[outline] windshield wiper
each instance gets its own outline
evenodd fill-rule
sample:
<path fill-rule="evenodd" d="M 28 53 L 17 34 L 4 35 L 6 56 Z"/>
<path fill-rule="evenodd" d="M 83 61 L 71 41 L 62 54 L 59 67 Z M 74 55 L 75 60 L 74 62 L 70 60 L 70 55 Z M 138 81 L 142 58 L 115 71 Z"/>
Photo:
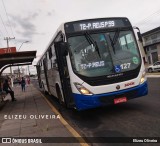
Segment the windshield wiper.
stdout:
<path fill-rule="evenodd" d="M 109 38 L 111 43 L 111 46 L 113 50 L 113 51 L 115 55 L 115 48 L 114 43 L 109 33 L 106 34 L 110 37 Z"/>
<path fill-rule="evenodd" d="M 95 49 L 97 52 L 100 58 L 101 58 L 101 57 L 98 45 L 97 44 L 97 43 L 87 31 L 84 32 L 86 33 L 84 33 L 86 38 L 90 45 L 92 45 L 96 48 Z"/>
<path fill-rule="evenodd" d="M 120 31 L 121 30 L 117 29 L 113 38 L 113 44 L 114 46 L 117 42 L 119 35 Z"/>
<path fill-rule="evenodd" d="M 113 39 L 111 37 L 109 33 L 108 34 L 109 38 L 111 42 L 111 45 L 113 49 L 114 55 L 115 53 L 115 45 L 117 42 L 119 36 L 120 30 L 118 28 L 117 31 L 116 31 L 114 36 Z"/>

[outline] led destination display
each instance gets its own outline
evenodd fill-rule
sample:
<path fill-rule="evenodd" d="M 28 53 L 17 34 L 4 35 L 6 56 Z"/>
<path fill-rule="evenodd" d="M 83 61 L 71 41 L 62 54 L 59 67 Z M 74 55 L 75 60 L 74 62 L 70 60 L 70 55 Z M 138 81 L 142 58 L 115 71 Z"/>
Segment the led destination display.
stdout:
<path fill-rule="evenodd" d="M 105 18 L 107 19 L 94 19 L 82 21 L 77 21 L 70 23 L 66 23 L 65 25 L 65 29 L 67 33 L 79 32 L 81 31 L 94 30 L 105 29 L 110 28 L 123 27 L 127 27 L 131 26 L 131 25 L 128 19 L 126 18 L 107 18 L 109 19 Z"/>

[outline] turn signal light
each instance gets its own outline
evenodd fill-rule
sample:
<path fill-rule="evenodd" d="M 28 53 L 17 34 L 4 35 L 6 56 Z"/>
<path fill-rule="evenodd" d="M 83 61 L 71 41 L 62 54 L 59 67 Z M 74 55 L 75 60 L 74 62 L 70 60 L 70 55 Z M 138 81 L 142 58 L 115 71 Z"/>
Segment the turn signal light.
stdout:
<path fill-rule="evenodd" d="M 145 79 L 146 72 L 144 71 L 140 80 L 140 84 L 144 83 Z"/>

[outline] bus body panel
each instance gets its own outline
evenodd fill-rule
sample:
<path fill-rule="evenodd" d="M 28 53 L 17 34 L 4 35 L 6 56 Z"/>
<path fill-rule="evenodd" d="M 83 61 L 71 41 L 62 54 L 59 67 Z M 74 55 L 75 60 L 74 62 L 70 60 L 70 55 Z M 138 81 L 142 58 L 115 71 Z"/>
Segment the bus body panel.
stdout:
<path fill-rule="evenodd" d="M 130 80 L 127 80 L 123 82 L 112 84 L 107 84 L 106 82 L 106 85 L 92 86 L 86 83 L 82 80 L 76 75 L 75 74 L 73 71 L 69 57 L 67 57 L 68 66 L 69 70 L 71 86 L 72 88 L 72 92 L 75 93 L 79 94 L 80 93 L 75 86 L 74 83 L 77 82 L 81 84 L 89 90 L 94 94 L 100 94 L 104 93 L 113 92 L 117 91 L 116 86 L 119 85 L 120 85 L 120 90 L 122 90 L 134 87 L 139 85 L 140 84 L 140 80 L 142 76 L 142 75 L 145 71 L 145 68 L 143 63 L 141 64 L 141 68 L 138 76 L 136 76 L 138 77 Z M 145 77 L 145 81 L 147 80 Z"/>
<path fill-rule="evenodd" d="M 84 82 L 83 83 L 82 85 L 94 94 L 99 94 L 111 92 L 115 92 L 117 91 L 116 86 L 119 85 L 120 87 L 119 91 L 120 90 L 122 90 L 134 87 L 139 85 L 140 83 L 140 81 L 142 74 L 141 72 L 138 77 L 134 79 L 128 80 L 126 81 L 113 84 L 96 86 L 92 86 Z M 75 85 L 72 83 L 74 82 L 70 83 L 73 84 L 72 87 L 72 92 L 74 93 L 78 93 L 80 92 L 76 89 L 78 88 L 74 88 Z M 72 79 L 71 77 L 71 81 L 78 82 L 74 76 L 73 77 Z"/>
<path fill-rule="evenodd" d="M 127 96 L 127 100 L 129 100 L 135 98 L 136 98 L 147 95 L 148 93 L 148 88 L 147 81 L 146 77 L 145 80 L 143 84 L 140 84 L 140 80 L 142 75 L 144 72 L 144 66 L 142 63 L 140 72 L 138 76 L 138 77 L 133 79 L 118 83 L 106 85 L 96 86 L 91 86 L 84 82 L 80 79 L 74 74 L 72 69 L 70 69 L 70 74 L 72 74 L 72 76 L 70 76 L 72 90 L 77 110 L 82 110 L 99 107 L 100 106 L 104 106 L 108 104 L 114 104 L 113 102 L 114 98 L 118 96 L 119 95 L 126 94 Z M 92 95 L 82 95 L 77 89 L 73 83 L 75 82 L 79 82 L 80 83 L 90 91 L 94 94 Z M 119 91 L 118 89 L 117 91 L 116 87 L 118 84 L 120 87 Z M 105 102 L 99 100 L 103 97 Z"/>
<path fill-rule="evenodd" d="M 45 70 L 41 70 L 41 72 L 42 72 L 40 76 L 41 80 L 41 84 L 43 89 L 48 92 L 48 89 L 45 76 L 44 71 Z"/>
<path fill-rule="evenodd" d="M 107 85 L 106 83 L 106 85 L 98 86 L 91 86 L 84 82 L 83 85 L 85 87 L 90 90 L 93 94 L 98 94 L 111 92 L 115 92 L 117 91 L 116 86 L 119 85 L 120 87 L 119 91 L 120 90 L 122 90 L 134 87 L 139 85 L 140 84 L 140 80 L 142 76 L 142 73 L 145 71 L 141 72 L 140 72 L 137 78 L 131 79 L 132 80 L 127 80 L 123 82 L 116 83 Z M 146 78 L 145 79 L 146 81 Z"/>
<path fill-rule="evenodd" d="M 75 101 L 76 105 L 76 109 L 80 111 L 81 110 L 83 110 L 87 109 L 94 108 L 107 105 L 110 104 L 114 104 L 114 99 L 119 97 L 119 98 L 123 97 L 127 97 L 127 101 L 131 99 L 147 95 L 148 93 L 148 87 L 147 82 L 144 82 L 144 83 L 135 87 L 131 88 L 130 88 L 123 90 L 118 91 L 109 93 L 97 94 L 90 96 L 74 93 L 73 94 Z"/>
<path fill-rule="evenodd" d="M 60 81 L 59 74 L 58 70 L 56 69 L 51 69 L 50 68 L 48 77 L 49 79 L 49 85 L 50 91 L 53 96 L 57 97 L 56 85 L 58 85 L 60 88 L 61 89 Z"/>

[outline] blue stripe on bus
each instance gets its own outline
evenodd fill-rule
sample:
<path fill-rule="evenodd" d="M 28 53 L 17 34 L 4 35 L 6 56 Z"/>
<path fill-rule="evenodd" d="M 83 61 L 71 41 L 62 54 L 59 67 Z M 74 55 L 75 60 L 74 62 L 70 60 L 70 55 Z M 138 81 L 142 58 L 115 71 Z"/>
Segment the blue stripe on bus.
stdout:
<path fill-rule="evenodd" d="M 87 95 L 77 94 L 73 93 L 74 98 L 76 107 L 76 109 L 80 111 L 81 110 L 83 110 L 97 107 L 102 106 L 103 106 L 107 105 L 107 101 L 106 103 L 104 103 L 101 101 L 100 100 L 101 98 L 106 99 L 106 102 L 110 97 L 114 97 L 112 98 L 112 102 L 113 100 L 116 96 L 124 94 L 124 95 L 127 94 L 129 95 L 132 94 L 132 97 L 127 97 L 128 100 L 134 98 L 140 97 L 148 94 L 148 88 L 147 81 L 142 84 L 132 88 L 123 90 L 110 93 L 107 93 L 88 96 Z M 108 104 L 110 104 L 109 102 Z"/>

